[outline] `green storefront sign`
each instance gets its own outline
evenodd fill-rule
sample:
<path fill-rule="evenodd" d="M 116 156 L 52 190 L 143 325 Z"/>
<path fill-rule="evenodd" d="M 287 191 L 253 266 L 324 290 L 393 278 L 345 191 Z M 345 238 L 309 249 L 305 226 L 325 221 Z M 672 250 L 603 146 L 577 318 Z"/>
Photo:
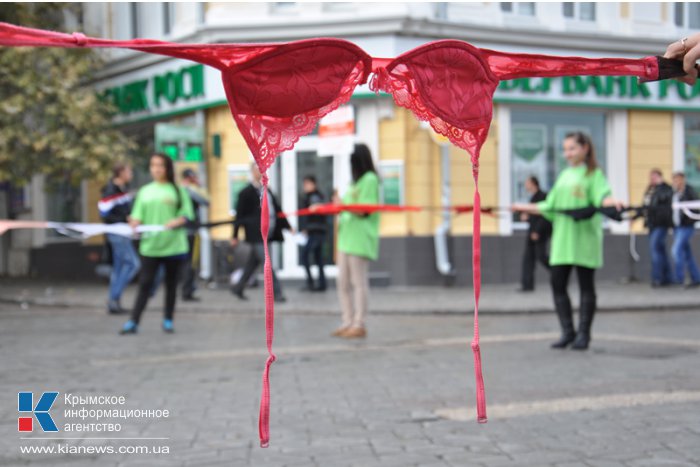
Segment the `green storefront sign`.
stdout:
<path fill-rule="evenodd" d="M 700 81 L 692 87 L 674 80 L 667 80 L 651 83 L 639 83 L 636 77 L 592 76 L 574 76 L 555 78 L 525 78 L 503 81 L 498 86 L 497 101 L 499 96 L 505 98 L 514 93 L 523 97 L 571 99 L 589 96 L 602 102 L 607 101 L 614 102 L 619 99 L 626 103 L 633 103 L 637 102 L 653 107 L 668 104 L 689 103 L 700 96 Z M 692 102 L 697 106 L 700 102 Z"/>
<path fill-rule="evenodd" d="M 158 110 L 165 103 L 174 104 L 205 95 L 204 76 L 204 67 L 201 63 L 185 67 L 146 79 L 134 81 L 124 85 L 106 89 L 102 94 L 103 98 L 111 100 L 117 108 L 120 114 L 127 115 L 133 113 Z"/>

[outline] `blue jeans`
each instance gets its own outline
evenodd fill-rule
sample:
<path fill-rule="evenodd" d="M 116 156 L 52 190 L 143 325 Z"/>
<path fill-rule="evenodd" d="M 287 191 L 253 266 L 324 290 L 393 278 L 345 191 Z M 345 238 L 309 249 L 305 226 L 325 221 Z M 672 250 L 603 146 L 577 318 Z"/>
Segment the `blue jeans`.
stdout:
<path fill-rule="evenodd" d="M 652 283 L 659 284 L 665 284 L 672 283 L 673 279 L 671 273 L 671 268 L 666 248 L 666 239 L 668 227 L 655 227 L 650 230 L 649 237 L 649 241 L 651 257 L 651 265 Z"/>
<path fill-rule="evenodd" d="M 131 239 L 120 235 L 107 234 L 108 241 L 110 242 L 112 248 L 113 264 L 110 281 L 109 300 L 119 301 L 123 291 L 136 274 L 140 268 L 140 260 L 135 250 Z"/>
<path fill-rule="evenodd" d="M 675 266 L 676 282 L 683 283 L 685 279 L 685 270 L 687 266 L 691 279 L 693 283 L 700 283 L 700 272 L 693 256 L 690 244 L 690 240 L 694 232 L 694 226 L 679 226 L 674 229 L 674 240 L 672 250 Z"/>
<path fill-rule="evenodd" d="M 308 233 L 308 240 L 306 244 L 302 249 L 301 257 L 302 263 L 306 271 L 307 277 L 307 285 L 310 289 L 314 287 L 314 283 L 310 268 L 312 255 L 318 267 L 319 273 L 319 282 L 318 287 L 324 290 L 327 286 L 324 272 L 323 255 L 323 248 L 326 236 L 325 232 L 317 233 L 318 232 Z"/>

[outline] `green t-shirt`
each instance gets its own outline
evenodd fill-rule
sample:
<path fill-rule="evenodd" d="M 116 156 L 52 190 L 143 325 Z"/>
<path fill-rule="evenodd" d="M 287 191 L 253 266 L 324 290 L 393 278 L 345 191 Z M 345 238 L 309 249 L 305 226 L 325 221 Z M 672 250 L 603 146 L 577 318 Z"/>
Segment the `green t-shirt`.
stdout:
<path fill-rule="evenodd" d="M 131 212 L 131 217 L 138 220 L 145 225 L 163 225 L 178 217 L 185 217 L 193 221 L 194 215 L 191 200 L 187 192 L 183 187 L 179 187 L 181 202 L 180 210 L 177 210 L 177 194 L 172 184 L 166 183 L 151 182 L 140 189 Z M 180 255 L 188 252 L 188 245 L 186 233 L 184 227 L 160 232 L 146 232 L 142 234 L 140 244 L 139 251 L 143 256 L 152 257 L 162 257 Z"/>
<path fill-rule="evenodd" d="M 355 214 L 348 212 L 342 212 L 339 217 L 338 240 L 337 246 L 339 251 L 350 254 L 367 258 L 371 260 L 377 260 L 379 251 L 379 213 L 375 212 L 367 216 Z M 342 200 L 343 204 L 379 204 L 379 183 L 377 175 L 371 171 L 366 173 L 355 183 L 349 187 Z"/>
<path fill-rule="evenodd" d="M 577 221 L 570 216 L 565 214 L 546 212 L 553 209 L 571 209 L 584 208 L 590 206 L 600 207 L 604 199 L 611 195 L 611 189 L 604 175 L 600 169 L 596 169 L 588 175 L 585 164 L 565 169 L 560 175 L 544 201 L 537 203 L 538 208 L 542 211 L 543 216 L 552 222 L 553 228 L 551 244 L 550 265 L 576 265 L 591 268 L 600 268 L 603 264 L 603 241 L 602 216 L 598 213 L 588 219 Z"/>

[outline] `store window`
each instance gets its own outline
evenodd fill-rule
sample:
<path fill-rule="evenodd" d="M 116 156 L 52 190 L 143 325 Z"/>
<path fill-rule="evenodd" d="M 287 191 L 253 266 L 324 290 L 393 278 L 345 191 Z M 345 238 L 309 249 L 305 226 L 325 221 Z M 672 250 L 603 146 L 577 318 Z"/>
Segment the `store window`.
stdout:
<path fill-rule="evenodd" d="M 175 17 L 175 6 L 173 2 L 165 2 L 162 4 L 163 18 L 163 31 L 164 35 L 171 34 L 174 27 Z"/>
<path fill-rule="evenodd" d="M 130 32 L 131 38 L 139 38 L 141 34 L 139 24 L 140 19 L 139 16 L 139 4 L 135 2 L 129 2 L 130 12 Z"/>
<path fill-rule="evenodd" d="M 508 13 L 524 16 L 535 16 L 535 2 L 501 2 L 500 5 L 502 11 Z"/>
<path fill-rule="evenodd" d="M 299 7 L 298 2 L 271 2 L 270 6 L 272 14 L 297 14 L 299 11 Z"/>
<path fill-rule="evenodd" d="M 596 17 L 595 2 L 563 2 L 563 14 L 565 18 L 583 21 L 595 21 Z"/>
<path fill-rule="evenodd" d="M 82 222 L 82 193 L 81 186 L 70 183 L 69 176 L 58 180 L 46 180 L 46 214 L 48 220 L 58 222 Z M 48 238 L 63 238 L 63 236 L 51 229 L 47 230 Z"/>
<path fill-rule="evenodd" d="M 525 179 L 532 175 L 537 177 L 542 188 L 546 191 L 550 189 L 559 173 L 568 166 L 563 156 L 562 144 L 566 134 L 576 131 L 581 131 L 590 135 L 594 145 L 598 162 L 602 170 L 606 170 L 606 113 L 597 111 L 573 110 L 569 111 L 514 108 L 511 112 L 511 161 L 512 185 L 511 196 L 513 202 L 528 202 L 530 196 L 524 188 Z"/>
<path fill-rule="evenodd" d="M 689 29 L 700 29 L 700 4 L 695 2 L 675 2 L 674 7 L 674 21 L 676 26 Z"/>
<path fill-rule="evenodd" d="M 696 191 L 700 190 L 700 116 L 696 115 L 689 115 L 685 117 L 684 160 L 683 169 L 686 176 L 687 183 L 697 190 Z"/>

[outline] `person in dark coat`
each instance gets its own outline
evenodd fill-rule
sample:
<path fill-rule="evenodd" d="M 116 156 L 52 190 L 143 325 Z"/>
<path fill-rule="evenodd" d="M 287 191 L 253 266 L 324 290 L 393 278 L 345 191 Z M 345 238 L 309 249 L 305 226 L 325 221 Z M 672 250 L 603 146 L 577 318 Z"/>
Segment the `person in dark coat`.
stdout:
<path fill-rule="evenodd" d="M 645 225 L 648 229 L 651 264 L 651 279 L 652 287 L 666 286 L 673 283 L 670 263 L 667 251 L 666 240 L 669 229 L 673 227 L 672 212 L 673 188 L 663 180 L 661 169 L 655 168 L 650 171 L 649 180 L 649 185 L 644 195 L 643 204 L 645 208 Z"/>
<path fill-rule="evenodd" d="M 301 259 L 306 271 L 307 279 L 306 287 L 301 290 L 307 291 L 324 292 L 327 287 L 324 271 L 323 250 L 327 234 L 327 228 L 328 226 L 327 217 L 322 215 L 310 215 L 299 218 L 300 226 L 300 230 L 306 234 L 308 239 L 302 250 Z M 322 193 L 318 190 L 316 179 L 313 175 L 305 176 L 303 182 L 304 197 L 302 203 L 302 208 L 305 209 L 325 203 L 326 199 Z M 310 269 L 311 261 L 311 255 L 318 267 L 319 273 L 318 285 L 315 285 Z"/>
<path fill-rule="evenodd" d="M 235 247 L 239 242 L 238 237 L 241 226 L 245 232 L 246 242 L 250 244 L 251 250 L 241 278 L 235 285 L 231 286 L 231 292 L 243 301 L 247 299 L 244 292 L 246 286 L 259 265 L 264 264 L 265 257 L 263 240 L 260 227 L 262 190 L 261 175 L 256 164 L 251 164 L 251 172 L 252 182 L 239 192 L 236 208 L 236 219 L 234 223 L 233 236 L 230 244 Z M 281 211 L 281 207 L 277 199 L 268 188 L 269 212 L 270 224 L 268 241 L 275 242 L 280 242 L 284 241 L 283 230 L 294 231 L 286 218 L 278 218 L 277 214 Z M 283 294 L 281 285 L 277 278 L 273 268 L 272 272 L 275 297 L 275 302 L 285 302 L 286 299 Z"/>
<path fill-rule="evenodd" d="M 121 306 L 120 301 L 123 291 L 140 269 L 140 259 L 130 238 L 114 234 L 105 234 L 112 250 L 113 264 L 110 280 L 109 298 L 107 306 L 108 314 L 122 314 L 127 312 Z M 100 215 L 105 223 L 110 224 L 127 222 L 132 207 L 134 195 L 129 192 L 129 185 L 133 176 L 131 165 L 127 163 L 119 162 L 113 166 L 112 177 L 102 191 L 102 197 L 98 204 Z"/>
<path fill-rule="evenodd" d="M 549 262 L 549 257 L 547 249 L 552 230 L 552 224 L 541 215 L 523 214 L 529 223 L 522 265 L 521 286 L 520 291 L 527 292 L 534 291 L 534 273 L 536 265 L 537 260 L 548 270 L 550 269 Z M 534 176 L 529 176 L 525 182 L 525 188 L 531 194 L 530 203 L 536 203 L 546 199 L 547 193 L 541 190 L 538 179 Z"/>

